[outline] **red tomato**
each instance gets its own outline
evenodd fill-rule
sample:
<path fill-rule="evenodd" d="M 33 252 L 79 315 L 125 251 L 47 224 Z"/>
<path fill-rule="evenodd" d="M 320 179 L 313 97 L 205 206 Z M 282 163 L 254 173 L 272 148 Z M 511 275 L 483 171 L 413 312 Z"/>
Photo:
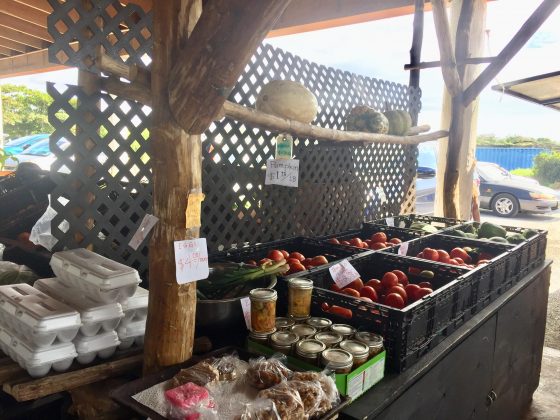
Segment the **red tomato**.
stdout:
<path fill-rule="evenodd" d="M 328 240 L 328 243 L 335 244 L 340 244 L 340 241 L 339 240 L 335 238 L 332 238 Z"/>
<path fill-rule="evenodd" d="M 466 262 L 462 259 L 458 257 L 454 258 L 453 258 L 458 265 L 464 265 L 465 263 Z"/>
<path fill-rule="evenodd" d="M 405 305 L 404 300 L 400 294 L 396 293 L 389 293 L 386 297 L 384 301 L 384 304 L 388 306 L 394 307 L 400 309 L 404 308 Z"/>
<path fill-rule="evenodd" d="M 457 261 L 455 259 L 451 259 L 446 263 L 448 264 L 457 266 L 459 265 Z"/>
<path fill-rule="evenodd" d="M 305 271 L 306 269 L 306 267 L 299 262 L 293 262 L 295 263 L 288 265 L 290 266 L 290 270 L 292 273 L 297 272 Z"/>
<path fill-rule="evenodd" d="M 288 259 L 290 254 L 290 253 L 285 250 L 280 250 L 280 251 L 282 254 L 284 258 L 284 259 Z"/>
<path fill-rule="evenodd" d="M 405 286 L 405 290 L 407 294 L 408 298 L 409 301 L 412 302 L 416 301 L 416 297 L 415 299 L 416 293 L 419 289 L 420 291 L 420 286 L 416 284 L 409 284 Z"/>
<path fill-rule="evenodd" d="M 356 290 L 352 288 L 347 287 L 342 290 L 341 293 L 354 297 L 360 297 L 360 293 Z"/>
<path fill-rule="evenodd" d="M 341 292 L 342 289 L 335 283 L 334 283 L 330 286 L 330 290 L 337 292 Z"/>
<path fill-rule="evenodd" d="M 373 234 L 372 234 L 370 238 L 373 242 L 379 242 L 383 243 L 387 242 L 387 235 L 383 232 L 378 232 Z"/>
<path fill-rule="evenodd" d="M 429 282 L 426 281 L 418 283 L 418 286 L 421 288 L 428 288 L 432 289 L 432 284 Z"/>
<path fill-rule="evenodd" d="M 404 288 L 398 285 L 392 287 L 388 290 L 388 294 L 396 293 L 400 295 L 403 299 L 404 302 L 407 302 L 407 294 Z"/>
<path fill-rule="evenodd" d="M 361 288 L 360 292 L 360 296 L 363 297 L 371 299 L 375 303 L 378 299 L 377 293 L 376 291 L 373 287 L 369 286 L 365 286 Z"/>
<path fill-rule="evenodd" d="M 479 255 L 479 261 L 482 260 L 488 260 L 488 261 L 494 258 L 494 256 L 488 253 L 482 252 Z"/>
<path fill-rule="evenodd" d="M 408 274 L 419 275 L 422 270 L 420 268 L 414 267 L 409 267 L 408 272 L 410 273 Z"/>
<path fill-rule="evenodd" d="M 430 294 L 434 292 L 433 291 L 431 288 L 423 287 L 416 291 L 415 298 L 417 300 L 421 299 L 421 298 Z"/>
<path fill-rule="evenodd" d="M 329 313 L 340 316 L 341 317 L 349 319 L 352 318 L 352 311 L 349 309 L 340 307 L 340 306 L 333 305 L 328 311 Z"/>
<path fill-rule="evenodd" d="M 302 262 L 302 264 L 306 266 L 311 264 L 312 259 L 310 258 L 305 258 Z"/>
<path fill-rule="evenodd" d="M 373 242 L 371 248 L 371 249 L 376 250 L 378 250 L 386 248 L 386 245 L 384 243 L 380 242 Z"/>
<path fill-rule="evenodd" d="M 328 261 L 325 256 L 320 255 L 315 257 L 311 259 L 311 265 L 316 266 L 318 266 L 323 265 L 328 263 Z"/>
<path fill-rule="evenodd" d="M 299 259 L 293 258 L 288 258 L 286 262 L 289 264 L 287 265 L 295 264 L 293 263 L 301 264 L 301 261 Z"/>
<path fill-rule="evenodd" d="M 435 250 L 431 248 L 425 248 L 423 251 L 423 257 L 426 259 L 433 261 L 437 261 L 439 260 L 439 256 L 438 251 Z"/>
<path fill-rule="evenodd" d="M 274 250 L 270 250 L 267 256 L 267 258 L 273 261 L 278 262 L 283 260 L 285 258 L 284 257 L 283 253 L 279 250 L 273 249 Z"/>
<path fill-rule="evenodd" d="M 471 258 L 465 250 L 461 248 L 457 247 L 457 248 L 452 249 L 450 253 L 450 257 L 451 259 L 455 259 L 459 258 L 463 261 L 467 263 L 471 263 Z"/>
<path fill-rule="evenodd" d="M 369 244 L 368 243 L 364 241 L 364 242 L 361 243 L 361 248 L 367 249 L 369 248 Z"/>
<path fill-rule="evenodd" d="M 345 287 L 353 289 L 359 292 L 364 286 L 363 281 L 359 278 L 346 285 L 348 286 Z"/>
<path fill-rule="evenodd" d="M 257 264 L 255 260 L 247 260 L 245 264 L 249 265 L 256 266 Z"/>
<path fill-rule="evenodd" d="M 293 252 L 289 254 L 289 258 L 294 259 L 296 259 L 300 261 L 304 261 L 305 259 L 305 258 L 301 253 L 297 252 Z"/>
<path fill-rule="evenodd" d="M 402 240 L 398 238 L 391 238 L 388 242 L 392 244 L 398 244 L 402 243 Z"/>
<path fill-rule="evenodd" d="M 367 286 L 371 287 L 377 292 L 378 296 L 381 292 L 383 288 L 383 287 L 380 280 L 376 279 L 371 279 L 364 285 Z"/>
<path fill-rule="evenodd" d="M 263 265 L 268 265 L 272 263 L 272 260 L 268 258 L 264 258 L 260 260 L 258 264 L 262 266 Z"/>
<path fill-rule="evenodd" d="M 351 246 L 357 247 L 360 248 L 362 247 L 362 241 L 361 239 L 356 237 L 357 238 L 353 238 L 349 241 Z"/>
<path fill-rule="evenodd" d="M 406 274 L 403 271 L 399 270 L 392 270 L 392 274 L 393 272 L 398 278 L 398 282 L 406 286 L 408 283 L 408 278 Z"/>
<path fill-rule="evenodd" d="M 344 240 L 339 242 L 341 243 L 339 244 L 349 246 L 351 245 L 349 241 L 346 241 Z"/>
<path fill-rule="evenodd" d="M 391 272 L 386 272 L 382 278 L 381 282 L 383 286 L 385 289 L 389 289 L 394 286 L 398 285 L 398 279 L 397 275 Z"/>
<path fill-rule="evenodd" d="M 439 259 L 449 259 L 450 257 L 449 253 L 445 250 L 441 249 L 438 249 L 437 251 L 439 255 Z"/>
<path fill-rule="evenodd" d="M 424 255 L 423 252 L 421 252 L 417 254 L 416 257 L 417 258 L 419 258 L 424 259 Z"/>

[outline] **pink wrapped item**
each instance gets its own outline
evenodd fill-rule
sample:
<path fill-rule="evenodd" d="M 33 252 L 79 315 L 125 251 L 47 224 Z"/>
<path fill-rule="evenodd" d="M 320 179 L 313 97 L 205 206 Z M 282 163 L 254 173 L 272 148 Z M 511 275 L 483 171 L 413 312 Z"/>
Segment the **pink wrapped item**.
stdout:
<path fill-rule="evenodd" d="M 171 418 L 185 420 L 196 420 L 201 419 L 200 410 L 213 409 L 215 406 L 214 402 L 207 389 L 190 382 L 180 386 L 169 390 L 165 392 L 166 399 L 169 404 L 169 415 Z"/>

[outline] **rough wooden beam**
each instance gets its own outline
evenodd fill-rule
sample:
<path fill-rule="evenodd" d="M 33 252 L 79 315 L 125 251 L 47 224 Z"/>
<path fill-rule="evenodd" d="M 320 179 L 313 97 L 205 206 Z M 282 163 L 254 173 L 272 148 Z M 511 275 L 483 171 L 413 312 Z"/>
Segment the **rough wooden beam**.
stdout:
<path fill-rule="evenodd" d="M 449 92 L 453 95 L 457 95 L 463 90 L 457 69 L 456 61 L 452 46 L 449 25 L 444 0 L 431 0 L 433 11 L 433 15 L 441 59 L 442 66 L 441 68 L 445 84 Z"/>
<path fill-rule="evenodd" d="M 424 142 L 429 141 L 448 136 L 447 131 L 439 131 L 427 134 L 411 136 L 396 136 L 381 134 L 336 130 L 285 119 L 234 103 L 226 101 L 223 107 L 223 114 L 236 120 L 246 122 L 250 125 L 276 132 L 289 133 L 304 138 L 343 142 L 363 142 L 399 144 L 418 144 Z"/>
<path fill-rule="evenodd" d="M 560 4 L 560 0 L 544 0 L 517 32 L 510 41 L 497 56 L 495 60 L 466 88 L 463 97 L 463 103 L 468 106 L 496 76 L 517 53 L 541 26 Z"/>
<path fill-rule="evenodd" d="M 53 42 L 52 38 L 46 29 L 46 19 L 45 22 L 45 26 L 39 26 L 28 22 L 22 19 L 1 12 L 1 6 L 0 9 L 0 24 L 15 30 L 46 41 Z"/>
<path fill-rule="evenodd" d="M 264 1 L 260 0 L 209 0 L 185 48 L 177 58 L 169 82 L 169 103 L 176 120 L 187 133 L 199 134 L 205 131 L 218 113 L 249 59 L 291 0 Z"/>
<path fill-rule="evenodd" d="M 410 51 L 410 64 L 413 66 L 418 66 L 420 61 L 423 39 L 424 15 L 424 0 L 415 0 L 415 9 L 413 21 L 413 32 L 412 45 Z M 409 76 L 409 86 L 414 87 L 419 87 L 420 76 L 420 72 L 418 67 L 415 67 L 411 72 Z"/>
<path fill-rule="evenodd" d="M 408 64 L 403 65 L 405 71 L 419 70 L 431 68 L 436 68 L 441 66 L 441 61 L 433 61 L 421 62 L 416 65 Z M 470 57 L 463 60 L 457 60 L 457 66 L 466 65 L 476 65 L 486 63 L 491 63 L 496 57 Z"/>
<path fill-rule="evenodd" d="M 8 48 L 7 48 L 0 46 L 0 54 L 8 57 L 14 54 L 15 52 Z"/>
<path fill-rule="evenodd" d="M 98 82 L 100 89 L 114 95 L 133 100 L 148 106 L 152 107 L 152 96 L 149 85 L 142 84 L 137 82 L 125 83 L 112 76 L 107 78 L 100 78 Z"/>
<path fill-rule="evenodd" d="M 53 71 L 68 68 L 62 65 L 49 63 L 48 56 L 48 50 L 44 49 L 45 50 L 34 51 L 26 54 L 22 54 L 8 57 L 0 57 L 0 79 L 7 77 L 12 77 L 43 72 Z"/>
<path fill-rule="evenodd" d="M 116 59 L 100 51 L 100 47 L 96 53 L 95 60 L 96 66 L 104 72 L 113 76 L 127 79 L 131 82 L 135 82 L 141 85 L 149 86 L 150 82 L 150 71 L 140 67 L 135 64 L 128 65 L 121 60 Z"/>

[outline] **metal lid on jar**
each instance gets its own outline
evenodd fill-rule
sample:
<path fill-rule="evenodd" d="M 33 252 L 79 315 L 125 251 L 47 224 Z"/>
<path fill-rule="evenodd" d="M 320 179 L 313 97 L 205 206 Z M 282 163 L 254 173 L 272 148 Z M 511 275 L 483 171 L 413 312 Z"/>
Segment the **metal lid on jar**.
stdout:
<path fill-rule="evenodd" d="M 310 280 L 303 278 L 292 278 L 288 280 L 288 285 L 290 288 L 305 289 L 312 289 L 313 287 L 313 282 Z"/>
<path fill-rule="evenodd" d="M 274 289 L 266 288 L 258 288 L 250 291 L 249 296 L 251 300 L 256 301 L 267 301 L 276 300 L 277 298 L 277 293 Z"/>
<path fill-rule="evenodd" d="M 275 321 L 276 328 L 279 330 L 284 329 L 288 329 L 294 325 L 295 325 L 295 321 L 293 319 L 285 317 L 277 317 Z"/>
<path fill-rule="evenodd" d="M 333 369 L 342 369 L 350 367 L 353 365 L 353 355 L 350 353 L 348 351 L 336 348 L 332 348 L 323 351 L 321 355 L 321 360 L 323 365 L 327 366 Z"/>
<path fill-rule="evenodd" d="M 345 324 L 332 324 L 330 328 L 331 331 L 336 332 L 344 336 L 344 337 L 348 337 L 354 334 L 355 334 L 356 330 L 355 328 L 349 325 Z"/>
<path fill-rule="evenodd" d="M 339 343 L 343 341 L 343 336 L 335 332 L 329 331 L 325 331 L 327 332 L 320 332 L 316 334 L 315 334 L 314 338 L 324 343 L 328 346 L 331 346 Z"/>
<path fill-rule="evenodd" d="M 299 341 L 296 345 L 296 354 L 301 355 L 299 356 L 315 357 L 326 349 L 326 345 L 318 340 L 312 339 L 306 339 Z"/>
<path fill-rule="evenodd" d="M 359 341 L 355 340 L 343 340 L 339 345 L 340 349 L 346 350 L 350 353 L 355 357 L 364 357 L 369 355 L 369 349 L 368 345 Z"/>
<path fill-rule="evenodd" d="M 308 319 L 307 319 L 306 323 L 311 326 L 315 327 L 319 330 L 327 328 L 331 326 L 332 325 L 332 321 L 327 318 L 319 317 L 312 317 Z"/>
<path fill-rule="evenodd" d="M 290 346 L 294 344 L 299 340 L 299 336 L 292 332 L 286 331 L 277 331 L 270 336 L 270 342 L 277 345 L 282 346 Z"/>
<path fill-rule="evenodd" d="M 316 328 L 306 324 L 296 324 L 290 328 L 290 331 L 294 333 L 300 337 L 306 337 L 314 335 L 317 331 Z"/>
<path fill-rule="evenodd" d="M 257 331 L 250 330 L 249 335 L 249 337 L 253 338 L 257 340 L 267 340 L 270 335 L 276 332 L 276 328 L 269 332 L 263 332 L 265 333 L 259 332 L 255 332 Z"/>
<path fill-rule="evenodd" d="M 378 347 L 382 347 L 383 345 L 383 339 L 380 335 L 365 331 L 360 331 L 355 334 L 354 338 L 358 341 L 362 342 L 373 348 Z"/>

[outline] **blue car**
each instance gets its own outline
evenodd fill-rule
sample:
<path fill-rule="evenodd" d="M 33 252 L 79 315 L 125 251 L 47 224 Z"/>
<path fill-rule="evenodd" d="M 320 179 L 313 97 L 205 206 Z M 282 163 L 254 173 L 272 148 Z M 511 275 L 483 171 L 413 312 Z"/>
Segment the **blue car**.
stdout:
<path fill-rule="evenodd" d="M 15 139 L 10 141 L 6 143 L 4 147 L 4 151 L 10 154 L 15 155 L 19 154 L 31 146 L 40 141 L 49 138 L 49 134 L 34 134 Z"/>

